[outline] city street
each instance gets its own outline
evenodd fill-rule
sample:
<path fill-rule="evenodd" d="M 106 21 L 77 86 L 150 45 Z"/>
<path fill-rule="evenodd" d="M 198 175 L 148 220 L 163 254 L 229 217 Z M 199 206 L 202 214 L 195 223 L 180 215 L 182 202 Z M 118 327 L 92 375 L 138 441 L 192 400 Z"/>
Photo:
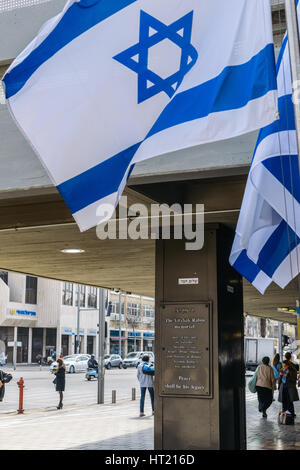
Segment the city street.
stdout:
<path fill-rule="evenodd" d="M 25 384 L 24 393 L 24 409 L 27 410 L 51 407 L 56 406 L 58 402 L 58 395 L 52 382 L 55 376 L 50 373 L 49 367 L 45 366 L 40 370 L 38 366 L 19 366 L 16 371 L 8 367 L 2 369 L 12 374 L 14 379 L 6 386 L 6 392 L 4 400 L 0 405 L 0 414 L 4 412 L 16 411 L 18 407 L 18 399 L 19 393 L 17 383 L 22 376 Z M 132 392 L 132 388 L 136 387 L 137 395 L 139 397 L 139 384 L 136 377 L 136 368 L 130 369 L 117 369 L 105 370 L 105 402 L 111 404 L 112 390 L 116 390 L 117 394 L 117 401 L 126 399 L 131 401 Z M 97 380 L 87 381 L 84 373 L 76 373 L 74 374 L 66 374 L 66 388 L 64 396 L 64 405 L 78 405 L 93 404 L 97 403 Z"/>
<path fill-rule="evenodd" d="M 0 405 L 0 450 L 41 449 L 103 450 L 150 450 L 154 448 L 153 433 L 154 429 L 149 396 L 146 397 L 145 411 L 146 417 L 139 418 L 139 388 L 136 376 L 136 369 L 106 371 L 105 381 L 105 404 L 100 406 L 96 404 L 97 390 L 97 382 L 86 382 L 83 373 L 67 375 L 67 384 L 64 410 L 56 410 L 57 395 L 52 384 L 53 377 L 45 367 L 41 371 L 36 367 L 23 367 L 13 372 L 15 378 L 7 387 L 6 399 Z M 257 409 L 257 395 L 250 393 L 246 386 L 247 434 L 247 445 L 249 450 L 261 450 L 284 449 L 299 450 L 300 446 L 300 402 L 294 403 L 297 416 L 294 427 L 278 425 L 277 417 L 282 405 L 277 401 L 278 391 L 274 396 L 275 400 L 267 413 L 269 418 L 263 419 Z M 25 392 L 24 415 L 17 415 L 18 392 L 16 382 L 22 375 L 26 384 Z M 111 404 L 111 392 L 114 388 L 117 392 L 117 404 Z M 131 401 L 131 387 L 137 388 L 137 401 Z M 245 378 L 248 383 L 251 373 Z"/>

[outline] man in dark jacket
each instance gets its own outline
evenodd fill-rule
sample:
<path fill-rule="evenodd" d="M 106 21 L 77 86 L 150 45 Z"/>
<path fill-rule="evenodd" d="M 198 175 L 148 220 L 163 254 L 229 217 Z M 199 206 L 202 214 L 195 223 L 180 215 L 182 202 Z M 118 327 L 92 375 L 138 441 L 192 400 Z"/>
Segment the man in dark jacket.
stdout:
<path fill-rule="evenodd" d="M 12 378 L 11 374 L 7 374 L 1 370 L 0 371 L 0 402 L 2 402 L 5 394 L 5 384 L 9 382 Z"/>
<path fill-rule="evenodd" d="M 88 362 L 88 367 L 92 369 L 98 369 L 98 363 L 95 359 L 95 356 L 92 354 Z"/>

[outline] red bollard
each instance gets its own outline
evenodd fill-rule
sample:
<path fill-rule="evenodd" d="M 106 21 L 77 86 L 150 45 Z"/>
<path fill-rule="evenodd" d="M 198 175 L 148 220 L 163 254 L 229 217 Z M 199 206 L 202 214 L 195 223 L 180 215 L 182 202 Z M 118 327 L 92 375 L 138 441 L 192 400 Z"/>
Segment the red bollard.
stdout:
<path fill-rule="evenodd" d="M 24 413 L 23 404 L 23 397 L 24 381 L 22 377 L 21 377 L 17 384 L 19 387 L 19 405 L 18 414 L 22 414 Z"/>

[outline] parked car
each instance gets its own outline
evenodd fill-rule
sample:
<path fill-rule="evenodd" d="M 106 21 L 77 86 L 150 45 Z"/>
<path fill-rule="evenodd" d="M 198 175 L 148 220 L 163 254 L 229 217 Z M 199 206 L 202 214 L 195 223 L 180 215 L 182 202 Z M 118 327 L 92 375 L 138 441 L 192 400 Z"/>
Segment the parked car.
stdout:
<path fill-rule="evenodd" d="M 123 368 L 132 367 L 138 367 L 138 366 L 142 361 L 142 359 L 144 355 L 148 355 L 150 359 L 150 362 L 154 362 L 154 356 L 153 352 L 149 351 L 145 351 L 139 352 L 141 351 L 135 351 L 137 352 L 132 352 L 127 355 L 123 361 Z"/>
<path fill-rule="evenodd" d="M 120 355 L 116 354 L 112 354 L 110 355 L 105 355 L 104 360 L 104 364 L 106 369 L 110 369 L 113 367 L 117 367 L 121 369 L 122 367 L 123 361 Z"/>
<path fill-rule="evenodd" d="M 85 373 L 88 367 L 88 360 L 90 359 L 90 355 L 86 354 L 75 354 L 73 355 L 63 357 L 63 360 L 65 364 L 66 368 L 66 372 L 71 373 L 79 372 L 84 371 Z M 50 371 L 53 372 L 58 369 L 57 368 L 57 363 L 56 361 L 52 363 L 50 367 Z"/>

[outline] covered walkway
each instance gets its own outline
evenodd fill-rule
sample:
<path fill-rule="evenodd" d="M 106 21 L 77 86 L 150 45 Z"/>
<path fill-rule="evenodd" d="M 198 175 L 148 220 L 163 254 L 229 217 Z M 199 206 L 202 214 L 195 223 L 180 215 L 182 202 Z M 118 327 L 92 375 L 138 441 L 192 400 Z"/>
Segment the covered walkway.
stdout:
<path fill-rule="evenodd" d="M 275 400 L 271 406 L 267 411 L 268 418 L 262 418 L 262 414 L 258 412 L 257 398 L 256 394 L 251 394 L 247 388 L 246 395 L 247 429 L 247 446 L 248 450 L 300 450 L 300 402 L 294 402 L 296 415 L 295 424 L 290 426 L 278 425 L 277 419 L 279 411 L 281 411 L 281 403 L 277 402 L 278 396 L 278 390 L 274 395 Z"/>

